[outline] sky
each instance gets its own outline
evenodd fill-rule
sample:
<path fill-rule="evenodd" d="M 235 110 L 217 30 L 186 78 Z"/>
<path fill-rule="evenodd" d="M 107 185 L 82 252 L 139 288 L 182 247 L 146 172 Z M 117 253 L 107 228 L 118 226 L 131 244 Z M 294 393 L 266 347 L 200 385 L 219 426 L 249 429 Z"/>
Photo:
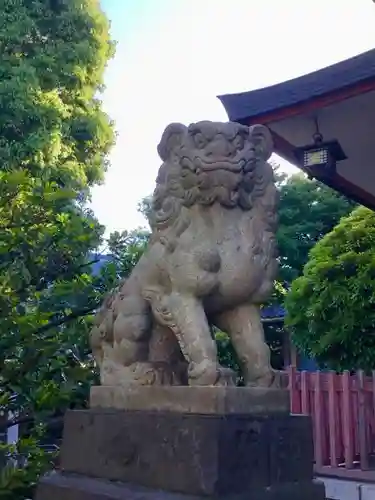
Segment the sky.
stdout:
<path fill-rule="evenodd" d="M 117 140 L 110 156 L 110 166 L 103 185 L 93 188 L 92 207 L 100 222 L 106 226 L 107 232 L 129 230 L 147 224 L 136 208 L 142 198 L 152 193 L 157 172 L 161 162 L 155 150 L 165 127 L 171 122 L 190 123 L 204 119 L 224 121 L 228 118 L 216 95 L 256 89 L 281 82 L 327 66 L 375 47 L 375 4 L 371 0 L 135 0 L 101 0 L 102 7 L 111 22 L 111 35 L 117 42 L 116 56 L 109 63 L 105 76 L 106 89 L 102 97 L 104 109 L 115 122 Z M 296 169 L 278 158 L 274 158 L 284 170 L 291 173 Z"/>

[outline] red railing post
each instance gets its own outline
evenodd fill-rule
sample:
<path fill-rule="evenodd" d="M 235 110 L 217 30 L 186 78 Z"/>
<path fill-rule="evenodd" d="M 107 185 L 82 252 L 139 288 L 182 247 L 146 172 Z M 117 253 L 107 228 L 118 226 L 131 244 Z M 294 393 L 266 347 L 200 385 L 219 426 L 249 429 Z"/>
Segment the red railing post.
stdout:
<path fill-rule="evenodd" d="M 324 464 L 324 458 L 323 454 L 324 444 L 324 438 L 323 415 L 323 402 L 322 381 L 321 372 L 317 371 L 315 374 L 314 394 L 314 426 L 315 430 L 314 441 L 314 449 L 316 466 L 321 468 Z"/>
<path fill-rule="evenodd" d="M 349 372 L 345 371 L 342 375 L 341 380 L 342 384 L 342 395 L 343 407 L 342 411 L 344 456 L 345 460 L 345 467 L 348 469 L 353 468 L 354 462 L 354 443 L 353 422 L 352 409 L 353 401 L 351 387 L 351 377 Z"/>
<path fill-rule="evenodd" d="M 337 427 L 337 417 L 336 413 L 337 409 L 337 404 L 336 383 L 335 385 L 336 377 L 336 373 L 332 372 L 328 372 L 328 414 L 329 436 L 330 462 L 331 467 L 338 467 L 338 450 Z"/>
<path fill-rule="evenodd" d="M 301 373 L 301 410 L 302 414 L 306 415 L 310 415 L 309 393 L 309 381 L 310 383 L 309 373 L 305 371 L 304 371 L 302 372 Z"/>
<path fill-rule="evenodd" d="M 358 428 L 359 442 L 360 462 L 361 470 L 368 470 L 369 466 L 369 461 L 367 439 L 367 431 L 366 410 L 365 406 L 366 404 L 364 388 L 364 375 L 363 371 L 358 371 L 357 375 L 358 389 Z"/>

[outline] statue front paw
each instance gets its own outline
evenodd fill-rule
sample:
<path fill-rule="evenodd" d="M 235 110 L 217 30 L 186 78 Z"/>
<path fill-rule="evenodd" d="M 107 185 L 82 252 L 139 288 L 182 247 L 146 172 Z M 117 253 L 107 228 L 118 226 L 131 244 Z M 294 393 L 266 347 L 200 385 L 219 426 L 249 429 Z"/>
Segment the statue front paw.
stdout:
<path fill-rule="evenodd" d="M 181 385 L 178 375 L 168 363 L 160 362 L 136 362 L 129 366 L 123 366 L 111 360 L 103 364 L 101 368 L 101 385 L 114 386 L 127 386 L 174 385 Z"/>
<path fill-rule="evenodd" d="M 236 385 L 236 378 L 235 374 L 231 369 L 222 367 L 216 363 L 211 362 L 205 359 L 202 363 L 196 364 L 191 364 L 188 371 L 189 385 L 210 386 L 232 386 Z"/>
<path fill-rule="evenodd" d="M 217 381 L 214 385 L 217 386 L 236 386 L 236 374 L 232 369 L 220 366 L 218 371 L 219 373 L 219 377 Z"/>

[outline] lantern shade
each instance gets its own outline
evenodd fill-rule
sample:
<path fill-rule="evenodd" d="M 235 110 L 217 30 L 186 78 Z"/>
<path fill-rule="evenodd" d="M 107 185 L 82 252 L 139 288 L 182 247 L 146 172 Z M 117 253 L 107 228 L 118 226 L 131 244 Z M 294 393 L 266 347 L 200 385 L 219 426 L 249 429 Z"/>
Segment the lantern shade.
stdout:
<path fill-rule="evenodd" d="M 230 120 L 249 125 L 258 123 L 268 126 L 274 139 L 275 153 L 304 170 L 305 157 L 299 153 L 306 149 L 306 145 L 311 144 L 318 123 L 319 131 L 326 141 L 339 143 L 346 156 L 340 159 L 330 150 L 335 160 L 335 167 L 329 176 L 327 170 L 316 166 L 312 175 L 338 191 L 375 210 L 375 176 L 374 143 L 372 132 L 375 128 L 375 49 L 342 62 L 298 78 L 262 89 L 219 97 L 225 108 Z M 305 161 L 317 161 L 317 156 L 310 156 Z"/>
<path fill-rule="evenodd" d="M 304 159 L 303 164 L 305 168 L 313 167 L 318 166 L 324 166 L 324 167 L 328 164 L 329 160 L 329 152 L 328 148 L 322 147 L 322 148 L 310 150 L 306 150 L 304 153 Z"/>
<path fill-rule="evenodd" d="M 321 178 L 331 176 L 335 173 L 337 162 L 345 160 L 346 156 L 337 140 L 329 142 L 322 142 L 300 148 L 297 148 L 296 153 L 299 163 L 308 174 Z"/>

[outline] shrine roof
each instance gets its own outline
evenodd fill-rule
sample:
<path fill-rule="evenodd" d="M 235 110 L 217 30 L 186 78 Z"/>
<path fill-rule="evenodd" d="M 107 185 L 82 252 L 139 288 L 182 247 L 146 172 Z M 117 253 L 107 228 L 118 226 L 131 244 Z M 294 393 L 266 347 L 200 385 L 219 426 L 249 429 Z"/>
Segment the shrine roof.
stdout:
<path fill-rule="evenodd" d="M 313 175 L 329 186 L 352 199 L 375 210 L 375 148 L 372 134 L 375 127 L 375 49 L 367 52 L 309 74 L 272 86 L 252 91 L 219 96 L 230 120 L 250 125 L 257 123 L 266 125 L 271 132 L 274 142 L 274 152 L 291 163 L 302 169 L 297 151 L 311 144 L 315 131 L 321 133 L 325 141 L 338 141 L 344 152 L 346 159 L 337 163 L 336 170 L 328 176 L 324 170 Z"/>
<path fill-rule="evenodd" d="M 375 80 L 375 48 L 356 56 L 308 74 L 271 86 L 251 91 L 218 96 L 226 111 L 230 120 L 239 122 L 250 118 L 254 118 L 286 108 L 347 88 L 370 81 Z"/>

